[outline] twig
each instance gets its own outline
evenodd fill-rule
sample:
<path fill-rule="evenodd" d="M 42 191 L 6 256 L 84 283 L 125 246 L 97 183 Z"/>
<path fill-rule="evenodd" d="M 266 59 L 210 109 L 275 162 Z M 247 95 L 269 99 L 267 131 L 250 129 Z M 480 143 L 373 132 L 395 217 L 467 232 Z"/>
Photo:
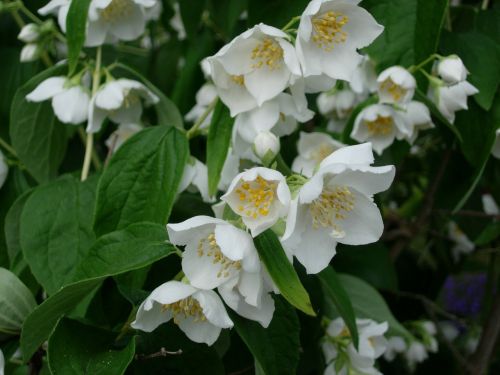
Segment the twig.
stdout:
<path fill-rule="evenodd" d="M 500 293 L 497 293 L 488 317 L 482 331 L 478 346 L 476 350 L 469 359 L 470 375 L 481 375 L 485 373 L 490 361 L 490 358 L 498 338 L 500 331 Z"/>
<path fill-rule="evenodd" d="M 184 352 L 180 349 L 176 351 L 167 351 L 163 346 L 160 350 L 160 351 L 151 354 L 145 355 L 147 354 L 136 354 L 135 357 L 136 360 L 146 360 L 159 357 L 165 357 L 169 355 L 180 355 Z"/>
<path fill-rule="evenodd" d="M 208 106 L 192 127 L 187 131 L 187 138 L 190 139 L 197 135 L 197 132 L 199 128 L 214 109 L 218 101 L 218 98 L 215 98 Z"/>

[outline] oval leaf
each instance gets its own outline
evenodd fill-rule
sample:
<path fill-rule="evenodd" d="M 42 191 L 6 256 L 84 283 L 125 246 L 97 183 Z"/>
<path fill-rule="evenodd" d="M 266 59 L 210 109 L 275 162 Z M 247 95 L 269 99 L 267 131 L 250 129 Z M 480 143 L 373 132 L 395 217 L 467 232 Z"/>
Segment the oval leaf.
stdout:
<path fill-rule="evenodd" d="M 73 74 L 77 65 L 81 50 L 85 42 L 87 18 L 91 0 L 72 0 L 66 18 L 66 34 L 68 50 L 69 75 Z"/>

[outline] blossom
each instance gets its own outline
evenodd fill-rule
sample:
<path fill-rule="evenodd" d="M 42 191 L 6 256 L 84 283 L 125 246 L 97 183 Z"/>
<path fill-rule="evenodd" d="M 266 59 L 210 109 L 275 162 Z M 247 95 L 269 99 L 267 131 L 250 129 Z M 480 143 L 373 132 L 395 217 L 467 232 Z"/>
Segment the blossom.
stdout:
<path fill-rule="evenodd" d="M 413 143 L 416 139 L 420 130 L 426 130 L 424 129 L 435 128 L 431 118 L 430 112 L 428 107 L 422 103 L 415 101 L 410 101 L 406 106 L 406 107 L 402 114 L 406 121 L 409 126 L 410 134 L 407 138 L 410 143 Z"/>
<path fill-rule="evenodd" d="M 416 81 L 412 74 L 402 67 L 398 66 L 393 66 L 381 72 L 377 78 L 377 90 L 379 97 L 379 103 L 402 104 L 408 103 L 413 98 L 416 87 Z"/>
<path fill-rule="evenodd" d="M 322 161 L 316 174 L 302 186 L 296 198 L 292 201 L 282 241 L 284 248 L 295 256 L 306 269 L 307 273 L 318 273 L 327 266 L 335 254 L 337 242 L 349 245 L 361 245 L 378 241 L 383 231 L 383 221 L 379 210 L 372 198 L 373 194 L 386 190 L 391 184 L 395 174 L 394 166 L 370 167 L 374 160 L 371 143 L 364 144 L 344 147 L 334 152 Z"/>
<path fill-rule="evenodd" d="M 211 345 L 217 340 L 222 328 L 233 328 L 233 323 L 229 317 L 219 296 L 213 290 L 201 290 L 178 281 L 168 281 L 155 289 L 139 307 L 135 320 L 131 324 L 132 328 L 147 332 L 151 332 L 160 325 L 173 319 L 174 323 L 194 342 Z"/>
<path fill-rule="evenodd" d="M 193 157 L 191 157 L 190 161 L 186 164 L 180 184 L 178 189 L 178 193 L 180 193 L 187 189 L 189 190 L 193 189 L 199 191 L 202 197 L 203 201 L 209 203 L 213 203 L 215 199 L 209 195 L 208 186 L 208 173 L 207 166 L 197 159 Z"/>
<path fill-rule="evenodd" d="M 5 358 L 4 357 L 2 350 L 0 348 L 0 375 L 4 375 Z"/>
<path fill-rule="evenodd" d="M 36 42 L 39 39 L 40 35 L 40 30 L 39 26 L 33 23 L 29 23 L 22 27 L 21 31 L 18 35 L 18 39 L 26 43 L 32 43 Z"/>
<path fill-rule="evenodd" d="M 350 89 L 349 85 L 346 84 L 341 90 L 334 90 L 320 94 L 317 99 L 317 104 L 319 112 L 323 115 L 329 118 L 327 129 L 334 132 L 342 132 L 350 114 L 354 108 L 360 101 L 358 95 Z"/>
<path fill-rule="evenodd" d="M 235 213 L 242 217 L 243 223 L 250 229 L 253 238 L 272 226 L 281 218 L 285 216 L 288 212 L 291 196 L 290 191 L 286 183 L 285 178 L 280 172 L 270 169 L 262 167 L 256 167 L 238 174 L 233 180 L 226 193 L 220 199 L 225 201 Z"/>
<path fill-rule="evenodd" d="M 369 56 L 365 55 L 355 69 L 352 74 L 351 78 L 349 82 L 351 89 L 357 94 L 363 96 L 375 92 L 377 89 L 377 75 L 375 69 L 375 65 Z"/>
<path fill-rule="evenodd" d="M 265 158 L 269 158 L 274 159 L 279 152 L 280 148 L 280 142 L 278 137 L 272 133 L 268 131 L 264 131 L 257 134 L 254 141 L 253 148 L 254 152 L 259 159 L 264 160 Z"/>
<path fill-rule="evenodd" d="M 429 87 L 428 96 L 436 105 L 443 116 L 449 121 L 453 123 L 455 119 L 455 112 L 459 110 L 464 110 L 468 109 L 467 100 L 468 96 L 474 95 L 479 92 L 473 85 L 466 81 L 463 81 L 450 86 L 442 84 L 431 83 Z"/>
<path fill-rule="evenodd" d="M 414 368 L 417 363 L 421 363 L 422 362 L 428 358 L 428 354 L 426 349 L 424 345 L 421 343 L 417 341 L 413 341 L 409 346 L 408 350 L 405 353 L 405 357 L 409 364 L 410 368 Z"/>
<path fill-rule="evenodd" d="M 40 56 L 42 51 L 41 50 L 38 44 L 32 43 L 28 43 L 21 49 L 20 58 L 20 62 L 32 62 L 37 60 Z"/>
<path fill-rule="evenodd" d="M 43 81 L 32 91 L 26 97 L 27 100 L 33 102 L 40 102 L 51 99 L 52 107 L 56 116 L 61 122 L 69 124 L 79 124 L 87 120 L 88 111 L 90 96 L 88 85 L 85 79 L 77 81 L 61 76 L 51 77 Z"/>
<path fill-rule="evenodd" d="M 170 19 L 169 24 L 177 33 L 177 36 L 180 41 L 185 40 L 187 36 L 184 25 L 181 15 L 179 3 L 175 2 L 173 5 L 174 14 L 172 18 Z"/>
<path fill-rule="evenodd" d="M 452 250 L 453 257 L 457 262 L 461 254 L 468 254 L 472 252 L 475 248 L 474 244 L 467 236 L 458 226 L 455 222 L 449 222 L 448 227 L 448 235 L 451 240 L 455 243 Z"/>
<path fill-rule="evenodd" d="M 327 328 L 326 337 L 322 345 L 323 353 L 328 364 L 324 374 L 336 374 L 338 369 L 340 368 L 339 374 L 348 373 L 352 373 L 370 374 L 377 375 L 381 373 L 375 368 L 375 360 L 381 356 L 385 351 L 387 347 L 387 341 L 383 335 L 388 329 L 388 324 L 385 322 L 378 324 L 372 320 L 368 319 L 356 319 L 356 323 L 359 336 L 359 340 L 358 349 L 355 348 L 351 338 L 350 333 L 342 318 L 338 318 L 330 322 Z M 341 361 L 339 365 L 336 361 Z"/>
<path fill-rule="evenodd" d="M 384 358 L 388 361 L 393 361 L 398 353 L 403 353 L 406 351 L 407 347 L 405 340 L 401 337 L 397 336 L 391 336 L 387 341 L 387 348 L 384 354 Z"/>
<path fill-rule="evenodd" d="M 101 129 L 102 123 L 106 117 L 118 124 L 125 123 L 139 123 L 142 113 L 142 108 L 141 99 L 143 99 L 146 105 L 156 104 L 159 99 L 153 92 L 140 82 L 128 79 L 121 78 L 109 82 L 100 87 L 96 94 L 92 97 L 89 107 L 87 133 L 96 133 Z"/>
<path fill-rule="evenodd" d="M 219 96 L 224 103 L 228 106 L 233 117 L 240 113 L 253 109 L 274 98 L 302 75 L 295 50 L 288 40 L 289 36 L 281 30 L 263 24 L 259 24 L 239 35 L 208 60 L 211 66 L 210 71 Z"/>
<path fill-rule="evenodd" d="M 498 215 L 500 214 L 500 210 L 492 195 L 490 194 L 483 194 L 481 197 L 483 207 L 483 211 L 487 214 L 492 215 Z"/>
<path fill-rule="evenodd" d="M 89 47 L 93 47 L 101 45 L 105 43 L 114 43 L 120 40 L 127 41 L 135 40 L 144 33 L 147 20 L 151 18 L 150 11 L 153 7 L 157 6 L 157 0 L 92 0 L 89 7 L 85 45 Z M 57 14 L 60 28 L 66 33 L 66 20 L 71 1 L 69 0 L 51 0 L 48 4 L 38 10 L 41 15 L 53 14 Z"/>
<path fill-rule="evenodd" d="M 311 177 L 313 174 L 316 167 L 328 156 L 333 152 L 345 146 L 345 145 L 337 141 L 327 134 L 318 132 L 309 133 L 301 132 L 297 144 L 298 154 L 292 164 L 292 171 L 299 173 L 307 177 Z"/>
<path fill-rule="evenodd" d="M 436 65 L 435 70 L 440 77 L 448 84 L 455 84 L 466 80 L 468 72 L 462 61 L 457 55 L 451 55 L 447 57 L 440 60 Z"/>
<path fill-rule="evenodd" d="M 383 29 L 366 10 L 357 6 L 358 0 L 348 2 L 337 0 L 312 0 L 308 5 L 301 16 L 296 42 L 297 54 L 305 77 L 325 74 L 334 79 L 341 79 L 349 81 L 353 71 L 361 61 L 362 57 L 356 50 L 367 46 L 380 35 Z"/>
<path fill-rule="evenodd" d="M 109 150 L 113 153 L 117 151 L 122 145 L 127 140 L 135 134 L 140 131 L 144 129 L 142 126 L 136 124 L 130 123 L 124 123 L 119 125 L 119 126 L 108 138 L 105 143 Z"/>
<path fill-rule="evenodd" d="M 374 150 L 379 154 L 386 148 L 393 143 L 395 138 L 399 139 L 410 138 L 412 132 L 400 111 L 396 111 L 393 107 L 385 104 L 373 104 L 363 109 L 358 115 L 355 120 L 353 129 L 350 136 L 359 142 L 364 142 L 368 141 L 372 142 Z"/>
<path fill-rule="evenodd" d="M 495 158 L 500 159 L 500 129 L 497 129 L 495 135 L 495 141 L 491 151 L 492 154 Z"/>
<path fill-rule="evenodd" d="M 7 178 L 8 172 L 8 166 L 5 159 L 3 154 L 1 150 L 0 151 L 0 188 L 2 187 L 5 182 Z"/>
<path fill-rule="evenodd" d="M 196 94 L 196 103 L 194 107 L 185 115 L 185 120 L 188 121 L 194 122 L 200 118 L 202 114 L 206 111 L 210 104 L 215 100 L 217 96 L 217 92 L 214 85 L 211 83 L 205 83 L 198 91 Z M 213 112 L 210 113 L 201 124 L 200 129 L 205 129 L 209 127 L 211 120 Z"/>

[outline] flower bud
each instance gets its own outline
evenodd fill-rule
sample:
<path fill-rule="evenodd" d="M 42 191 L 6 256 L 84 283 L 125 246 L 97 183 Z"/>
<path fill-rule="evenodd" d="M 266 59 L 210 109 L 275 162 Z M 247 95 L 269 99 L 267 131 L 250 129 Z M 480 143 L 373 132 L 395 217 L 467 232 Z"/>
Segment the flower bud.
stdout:
<path fill-rule="evenodd" d="M 26 43 L 31 43 L 35 42 L 39 39 L 40 33 L 39 27 L 35 24 L 34 23 L 30 23 L 30 24 L 25 25 L 21 30 L 18 36 L 18 39 Z"/>
<path fill-rule="evenodd" d="M 266 159 L 274 159 L 279 152 L 280 148 L 280 142 L 278 137 L 270 132 L 266 131 L 258 133 L 254 141 L 253 148 L 254 153 L 258 157 L 263 161 Z"/>
<path fill-rule="evenodd" d="M 437 68 L 437 72 L 442 79 L 448 84 L 455 84 L 461 82 L 465 80 L 468 72 L 464 65 L 462 61 L 459 57 L 455 55 L 451 55 L 443 59 L 438 63 Z"/>
<path fill-rule="evenodd" d="M 34 61 L 38 59 L 40 55 L 40 49 L 38 45 L 32 43 L 28 43 L 22 48 L 20 56 L 20 61 L 23 62 L 30 62 Z"/>

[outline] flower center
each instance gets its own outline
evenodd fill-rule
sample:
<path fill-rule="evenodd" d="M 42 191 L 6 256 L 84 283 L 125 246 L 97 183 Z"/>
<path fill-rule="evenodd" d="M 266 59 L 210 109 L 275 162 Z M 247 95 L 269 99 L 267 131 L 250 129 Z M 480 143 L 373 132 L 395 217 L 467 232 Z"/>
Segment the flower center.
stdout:
<path fill-rule="evenodd" d="M 257 69 L 266 66 L 271 70 L 273 70 L 281 67 L 281 63 L 283 59 L 284 52 L 280 45 L 274 40 L 270 38 L 266 38 L 260 43 L 252 50 L 251 59 L 256 62 L 251 67 Z"/>
<path fill-rule="evenodd" d="M 334 151 L 334 147 L 331 145 L 327 143 L 321 143 L 311 154 L 311 158 L 318 163 L 322 161 Z"/>
<path fill-rule="evenodd" d="M 241 269 L 241 261 L 233 261 L 226 257 L 221 251 L 216 241 L 215 234 L 211 233 L 205 238 L 203 238 L 199 241 L 197 250 L 199 257 L 205 256 L 213 258 L 212 263 L 215 264 L 220 264 L 220 269 L 217 274 L 217 278 L 224 277 L 228 277 L 231 270 L 237 270 Z"/>
<path fill-rule="evenodd" d="M 326 51 L 330 51 L 333 50 L 335 44 L 337 44 L 345 42 L 347 38 L 347 33 L 341 29 L 350 21 L 348 17 L 341 13 L 330 11 L 317 16 L 312 19 L 313 33 L 312 39 L 315 44 Z"/>
<path fill-rule="evenodd" d="M 235 190 L 239 197 L 241 204 L 238 208 L 239 211 L 249 217 L 253 217 L 255 219 L 260 216 L 266 216 L 269 214 L 269 210 L 275 198 L 277 185 L 275 181 L 268 181 L 259 176 L 253 181 L 244 182 Z"/>
<path fill-rule="evenodd" d="M 164 304 L 162 307 L 163 311 L 170 310 L 173 316 L 174 323 L 177 324 L 183 319 L 185 319 L 188 317 L 193 317 L 195 322 L 202 321 L 200 322 L 206 321 L 206 317 L 203 313 L 203 310 L 197 300 L 190 296 L 186 298 L 176 302 L 169 304 Z"/>
<path fill-rule="evenodd" d="M 111 21 L 129 16 L 133 10 L 133 5 L 132 1 L 128 0 L 112 0 L 110 4 L 105 8 L 101 11 L 100 16 L 106 21 Z"/>
<path fill-rule="evenodd" d="M 321 227 L 325 228 L 329 227 L 333 229 L 332 236 L 338 238 L 345 236 L 345 233 L 340 226 L 338 222 L 346 218 L 347 213 L 353 210 L 355 201 L 355 197 L 347 186 L 336 186 L 332 188 L 328 187 L 324 188 L 320 196 L 311 203 L 310 208 L 313 224 L 313 228 L 317 229 Z"/>
<path fill-rule="evenodd" d="M 371 121 L 365 121 L 365 123 L 367 127 L 369 132 L 373 135 L 388 135 L 392 130 L 393 125 L 393 121 L 392 117 L 388 116 L 378 116 L 375 120 Z"/>
<path fill-rule="evenodd" d="M 397 102 L 401 100 L 406 94 L 407 90 L 393 82 L 391 78 L 387 78 L 386 80 L 381 83 L 380 88 L 381 90 L 389 93 L 389 94 L 393 99 L 393 100 Z"/>
<path fill-rule="evenodd" d="M 244 76 L 242 75 L 231 75 L 230 78 L 232 81 L 238 85 L 243 86 L 244 84 Z"/>

